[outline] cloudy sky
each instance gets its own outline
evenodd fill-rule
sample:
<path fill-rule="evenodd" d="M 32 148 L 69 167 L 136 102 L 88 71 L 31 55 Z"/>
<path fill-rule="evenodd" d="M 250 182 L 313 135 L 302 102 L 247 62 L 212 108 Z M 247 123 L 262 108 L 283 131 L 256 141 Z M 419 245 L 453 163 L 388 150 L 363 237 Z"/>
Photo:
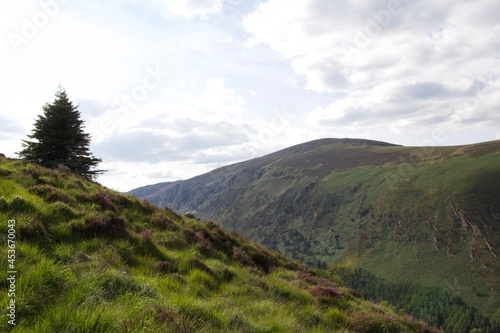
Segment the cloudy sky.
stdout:
<path fill-rule="evenodd" d="M 64 0 L 14 1 L 0 0 L 0 152 L 14 158 L 45 103 L 53 101 L 58 86 L 62 85 L 79 108 L 93 139 L 91 149 L 109 171 L 98 180 L 105 185 L 123 191 L 147 184 L 188 178 L 223 165 L 259 156 L 294 144 L 325 137 L 349 137 L 373 139 L 406 145 L 453 145 L 500 139 L 500 2 L 496 0 L 411 1 L 403 0 L 144 0 Z"/>

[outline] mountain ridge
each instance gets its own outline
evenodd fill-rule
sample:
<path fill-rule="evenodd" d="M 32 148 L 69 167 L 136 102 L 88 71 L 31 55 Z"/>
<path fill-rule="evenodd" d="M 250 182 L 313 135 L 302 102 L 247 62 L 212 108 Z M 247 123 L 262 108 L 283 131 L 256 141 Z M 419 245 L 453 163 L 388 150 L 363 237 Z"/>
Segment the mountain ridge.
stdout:
<path fill-rule="evenodd" d="M 500 251 L 500 182 L 500 140 L 467 145 L 436 147 L 409 147 L 383 143 L 370 144 L 349 139 L 325 139 L 294 146 L 263 157 L 217 169 L 206 174 L 158 187 L 153 191 L 139 195 L 152 203 L 213 220 L 230 230 L 235 230 L 252 239 L 300 260 L 313 264 L 350 262 L 386 279 L 406 281 L 419 280 L 436 287 L 449 288 L 455 278 L 462 287 L 461 296 L 468 304 L 481 309 L 482 313 L 499 320 L 499 282 L 496 277 L 500 272 L 497 256 Z M 135 196 L 140 192 L 131 191 Z"/>
<path fill-rule="evenodd" d="M 344 138 L 340 139 L 334 138 L 323 138 L 296 145 L 290 146 L 268 154 L 242 162 L 238 162 L 230 165 L 217 168 L 207 173 L 214 173 L 218 170 L 225 169 L 229 167 L 236 168 L 251 161 L 284 157 L 291 152 L 297 153 L 310 151 L 309 150 L 318 148 L 326 144 L 332 144 L 336 143 L 345 144 L 350 144 L 360 146 L 364 145 L 385 146 L 400 146 L 385 142 L 373 140 Z M 139 189 L 145 188 L 152 189 L 161 185 L 166 185 L 181 182 L 186 180 L 176 180 L 178 181 L 162 182 L 156 184 L 148 185 L 128 191 L 127 193 L 135 193 Z M 191 179 L 199 177 L 204 175 L 199 175 L 191 178 Z"/>
<path fill-rule="evenodd" d="M 333 330 L 344 333 L 380 332 L 439 333 L 434 328 L 385 304 L 376 304 L 362 299 L 356 291 L 346 287 L 330 273 L 311 269 L 278 253 L 224 230 L 214 223 L 179 215 L 169 209 L 161 209 L 131 196 L 123 195 L 68 172 L 67 168 L 47 169 L 20 160 L 0 159 L 0 221 L 7 232 L 0 234 L 0 245 L 5 253 L 3 263 L 12 271 L 0 270 L 0 303 L 7 305 L 1 309 L 0 331 L 17 333 L 64 332 L 171 332 L 180 333 L 203 332 L 329 332 Z"/>

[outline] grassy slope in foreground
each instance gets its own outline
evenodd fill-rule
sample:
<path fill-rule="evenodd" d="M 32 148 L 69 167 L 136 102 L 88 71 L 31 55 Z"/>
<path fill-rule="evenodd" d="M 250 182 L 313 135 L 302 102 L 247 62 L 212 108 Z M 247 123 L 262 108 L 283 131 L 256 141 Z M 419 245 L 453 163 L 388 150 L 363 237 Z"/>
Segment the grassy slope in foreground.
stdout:
<path fill-rule="evenodd" d="M 226 233 L 215 224 L 182 217 L 167 209 L 158 209 L 147 203 L 115 192 L 67 173 L 63 170 L 50 170 L 15 160 L 0 159 L 0 218 L 1 224 L 0 315 L 0 331 L 29 332 L 310 332 L 438 332 L 423 323 L 388 306 L 370 303 L 358 297 L 355 291 L 339 286 L 337 282 L 234 234 Z M 15 284 L 16 326 L 8 325 L 7 305 L 12 297 L 8 296 L 9 283 L 7 279 L 7 220 L 16 220 L 16 256 L 14 265 L 17 272 Z"/>
<path fill-rule="evenodd" d="M 498 258 L 500 251 L 500 141 L 455 147 L 401 147 L 360 140 L 341 140 L 329 139 L 303 144 L 257 159 L 226 167 L 192 179 L 154 188 L 147 197 L 151 202 L 172 207 L 178 210 L 195 210 L 198 216 L 212 219 L 230 230 L 235 230 L 256 241 L 295 258 L 314 264 L 318 262 L 348 262 L 392 281 L 418 282 L 460 293 L 460 297 L 470 306 L 480 309 L 483 314 L 500 321 L 500 266 Z"/>

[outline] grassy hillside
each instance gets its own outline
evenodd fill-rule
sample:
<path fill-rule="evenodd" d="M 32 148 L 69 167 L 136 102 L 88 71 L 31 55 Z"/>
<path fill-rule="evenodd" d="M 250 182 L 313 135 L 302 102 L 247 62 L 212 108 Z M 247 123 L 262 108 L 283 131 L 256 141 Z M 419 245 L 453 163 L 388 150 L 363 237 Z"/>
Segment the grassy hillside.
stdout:
<path fill-rule="evenodd" d="M 146 198 L 153 203 L 184 211 L 195 211 L 198 216 L 212 219 L 226 228 L 240 232 L 253 240 L 308 263 L 322 266 L 326 263 L 348 263 L 351 267 L 363 268 L 376 275 L 393 282 L 416 282 L 453 293 L 458 292 L 461 299 L 493 320 L 500 321 L 500 215 L 500 141 L 453 147 L 404 147 L 363 140 L 343 140 L 327 139 L 296 146 L 262 158 L 219 169 L 207 174 L 185 181 L 142 188 L 131 193 Z"/>
<path fill-rule="evenodd" d="M 1 250 L 0 289 L 0 331 L 5 332 L 193 332 L 439 332 L 387 305 L 371 303 L 360 298 L 356 291 L 342 286 L 325 272 L 311 270 L 277 253 L 242 238 L 235 233 L 227 233 L 214 223 L 180 216 L 168 209 L 159 209 L 144 201 L 120 194 L 70 174 L 64 169 L 50 170 L 22 162 L 3 158 L 0 162 L 0 246 Z"/>

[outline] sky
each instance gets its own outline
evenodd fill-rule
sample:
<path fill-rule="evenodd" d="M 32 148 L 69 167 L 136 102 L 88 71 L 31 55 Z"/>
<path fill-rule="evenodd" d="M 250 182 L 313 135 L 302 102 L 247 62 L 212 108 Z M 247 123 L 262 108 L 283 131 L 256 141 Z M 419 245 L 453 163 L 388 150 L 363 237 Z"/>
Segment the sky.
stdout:
<path fill-rule="evenodd" d="M 51 103 L 59 86 L 64 88 L 81 113 L 86 132 L 92 135 L 91 152 L 103 161 L 99 167 L 108 170 L 97 181 L 115 190 L 126 191 L 144 185 L 189 178 L 222 166 L 257 157 L 296 144 L 320 138 L 364 138 L 411 146 L 441 146 L 466 144 L 500 139 L 500 0 L 411 1 L 405 0 L 245 0 L 38 0 L 0 1 L 0 153 L 15 158 L 45 103 Z"/>

